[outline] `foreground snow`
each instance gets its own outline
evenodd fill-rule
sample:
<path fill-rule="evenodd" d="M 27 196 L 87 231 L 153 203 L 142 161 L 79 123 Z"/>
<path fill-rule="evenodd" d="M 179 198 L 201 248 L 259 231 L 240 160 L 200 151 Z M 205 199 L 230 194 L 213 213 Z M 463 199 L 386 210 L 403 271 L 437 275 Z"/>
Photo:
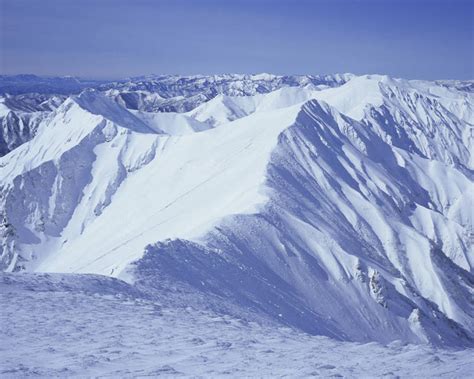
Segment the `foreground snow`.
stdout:
<path fill-rule="evenodd" d="M 384 346 L 374 343 L 363 344 L 337 341 L 324 337 L 312 336 L 267 322 L 258 323 L 250 321 L 251 315 L 240 319 L 206 310 L 197 303 L 181 304 L 171 301 L 169 293 L 161 292 L 145 293 L 121 281 L 99 276 L 87 275 L 1 274 L 0 279 L 0 377 L 23 377 L 29 375 L 50 376 L 98 376 L 121 377 L 152 376 L 197 376 L 306 377 L 310 376 L 377 377 L 469 377 L 474 371 L 473 350 L 458 351 L 438 349 L 425 345 L 408 345 L 397 342 Z"/>

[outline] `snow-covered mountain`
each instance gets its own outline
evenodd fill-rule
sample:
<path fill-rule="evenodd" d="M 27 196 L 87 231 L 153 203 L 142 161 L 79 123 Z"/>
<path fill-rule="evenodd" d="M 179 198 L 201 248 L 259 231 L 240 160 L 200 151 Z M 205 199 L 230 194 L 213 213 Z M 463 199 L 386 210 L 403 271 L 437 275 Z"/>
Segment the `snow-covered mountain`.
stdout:
<path fill-rule="evenodd" d="M 32 138 L 35 134 L 40 122 L 53 110 L 55 109 L 64 101 L 65 97 L 60 95 L 20 94 L 22 95 L 8 95 L 0 96 L 0 157 Z"/>
<path fill-rule="evenodd" d="M 146 288 L 176 288 L 206 300 L 218 310 L 225 302 L 303 331 L 347 341 L 407 342 L 470 347 L 474 342 L 474 252 L 473 248 L 474 100 L 471 82 L 443 82 L 411 81 L 376 75 L 315 77 L 285 77 L 265 74 L 182 77 L 148 77 L 102 84 L 67 97 L 52 95 L 23 95 L 37 100 L 30 109 L 11 106 L 19 95 L 4 97 L 1 109 L 3 141 L 9 141 L 0 160 L 0 240 L 1 268 L 6 271 L 27 271 L 98 274 L 116 277 Z M 26 133 L 15 112 L 39 113 Z"/>
<path fill-rule="evenodd" d="M 163 124 L 164 117 L 163 112 L 170 112 L 169 118 L 178 118 L 179 130 L 201 130 L 202 126 L 185 117 L 175 116 L 177 112 L 187 112 L 217 96 L 247 96 L 270 92 L 285 87 L 325 88 L 342 84 L 351 78 L 352 74 L 317 76 L 308 75 L 302 76 L 281 76 L 265 74 L 253 75 L 230 74 L 207 76 L 200 75 L 183 77 L 179 76 L 162 76 L 152 75 L 117 81 L 109 81 L 85 80 L 73 77 L 40 77 L 33 75 L 18 75 L 12 76 L 0 75 L 0 122 L 2 127 L 0 131 L 0 157 L 34 136 L 40 120 L 64 101 L 68 95 L 76 95 L 85 89 L 94 89 L 104 93 L 126 108 L 138 112 L 145 112 L 141 116 L 153 124 L 158 123 L 167 129 Z M 158 118 L 154 115 L 160 111 Z"/>

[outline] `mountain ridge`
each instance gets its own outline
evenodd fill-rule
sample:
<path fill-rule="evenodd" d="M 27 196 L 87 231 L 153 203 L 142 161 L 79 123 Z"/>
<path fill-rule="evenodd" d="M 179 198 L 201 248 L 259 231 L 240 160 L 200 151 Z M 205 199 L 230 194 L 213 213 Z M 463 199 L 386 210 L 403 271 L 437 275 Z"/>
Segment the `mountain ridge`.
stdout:
<path fill-rule="evenodd" d="M 192 89 L 172 89 L 171 96 L 185 90 L 196 107 L 183 113 L 129 108 L 113 93 L 90 89 L 66 101 L 46 117 L 33 138 L 0 158 L 1 234 L 2 269 L 92 273 L 108 275 L 153 286 L 160 277 L 199 293 L 225 298 L 284 324 L 312 333 L 344 340 L 387 343 L 394 340 L 452 346 L 472 346 L 474 329 L 473 310 L 473 247 L 468 240 L 473 216 L 468 214 L 473 187 L 472 149 L 473 101 L 471 92 L 430 82 L 407 81 L 375 75 L 348 78 L 347 82 L 328 88 L 286 86 L 267 93 L 255 93 L 257 86 L 237 85 L 245 96 L 219 94 L 197 105 L 195 98 L 205 80 Z"/>

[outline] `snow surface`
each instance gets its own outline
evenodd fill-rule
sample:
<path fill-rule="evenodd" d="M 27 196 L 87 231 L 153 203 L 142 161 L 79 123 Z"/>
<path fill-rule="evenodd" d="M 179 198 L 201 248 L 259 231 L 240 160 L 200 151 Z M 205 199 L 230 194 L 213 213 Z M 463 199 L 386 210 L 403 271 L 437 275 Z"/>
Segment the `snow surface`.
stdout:
<path fill-rule="evenodd" d="M 193 304 L 169 305 L 166 294 L 156 293 L 152 297 L 125 283 L 104 277 L 85 275 L 52 275 L 4 274 L 0 277 L 0 339 L 0 377 L 40 376 L 45 377 L 141 377 L 145 376 L 184 377 L 344 377 L 352 378 L 367 377 L 470 377 L 474 370 L 473 349 L 460 351 L 405 344 L 398 341 L 385 346 L 374 343 L 363 344 L 337 341 L 324 337 L 313 336 L 269 323 L 261 324 L 245 319 L 212 312 Z"/>
<path fill-rule="evenodd" d="M 288 78 L 264 74 L 259 76 L 163 77 L 140 78 L 71 96 L 59 104 L 49 98 L 34 102 L 14 99 L 16 105 L 52 103 L 30 138 L 0 158 L 0 263 L 3 271 L 97 274 L 123 279 L 148 293 L 181 287 L 206 304 L 206 311 L 263 321 L 247 332 L 288 337 L 298 329 L 294 354 L 305 340 L 343 350 L 371 342 L 392 346 L 379 354 L 404 354 L 404 344 L 428 344 L 433 347 L 409 347 L 410 354 L 433 355 L 434 348 L 471 348 L 474 343 L 474 249 L 472 241 L 474 181 L 473 93 L 465 83 L 410 81 L 377 75 L 332 77 L 324 80 L 307 77 Z M 279 329 L 284 326 L 293 330 L 289 335 Z M 269 322 L 271 331 L 260 329 Z M 304 333 L 332 338 L 310 337 Z"/>

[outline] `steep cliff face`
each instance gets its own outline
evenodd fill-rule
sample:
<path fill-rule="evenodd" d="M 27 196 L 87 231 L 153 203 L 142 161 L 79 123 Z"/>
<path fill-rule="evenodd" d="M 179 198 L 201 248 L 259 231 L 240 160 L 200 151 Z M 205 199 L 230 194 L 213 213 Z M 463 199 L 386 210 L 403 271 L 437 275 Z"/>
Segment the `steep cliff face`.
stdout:
<path fill-rule="evenodd" d="M 23 94 L 19 95 L 6 95 L 0 96 L 0 157 L 6 154 L 22 144 L 30 140 L 35 134 L 39 125 L 47 116 L 51 112 L 59 106 L 64 101 L 65 97 L 63 96 L 32 94 Z"/>

